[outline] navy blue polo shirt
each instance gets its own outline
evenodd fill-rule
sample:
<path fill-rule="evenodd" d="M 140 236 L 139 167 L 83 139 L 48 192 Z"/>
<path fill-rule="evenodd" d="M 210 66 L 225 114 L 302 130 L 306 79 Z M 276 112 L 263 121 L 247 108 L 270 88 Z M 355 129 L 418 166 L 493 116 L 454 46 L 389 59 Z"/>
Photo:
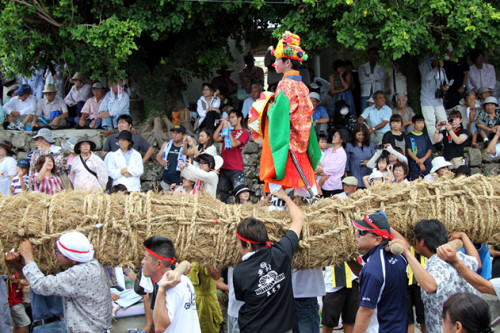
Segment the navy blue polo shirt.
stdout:
<path fill-rule="evenodd" d="M 367 332 L 380 332 L 407 333 L 406 295 L 406 291 L 407 277 L 406 273 L 407 261 L 402 255 L 395 255 L 390 252 L 385 251 L 385 245 L 381 244 L 371 250 L 362 257 L 366 263 L 361 271 L 359 278 L 360 290 L 360 306 L 375 309 Z"/>

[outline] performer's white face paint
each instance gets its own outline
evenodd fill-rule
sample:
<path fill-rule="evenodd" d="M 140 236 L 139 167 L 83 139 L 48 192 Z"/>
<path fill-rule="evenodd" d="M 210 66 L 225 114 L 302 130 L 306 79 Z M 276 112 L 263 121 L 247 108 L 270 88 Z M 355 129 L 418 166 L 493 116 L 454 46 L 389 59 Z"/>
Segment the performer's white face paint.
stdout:
<path fill-rule="evenodd" d="M 291 68 L 291 62 L 289 61 L 285 61 L 288 59 L 282 58 L 278 59 L 276 59 L 274 63 L 274 66 L 277 73 L 284 73 L 288 72 Z"/>

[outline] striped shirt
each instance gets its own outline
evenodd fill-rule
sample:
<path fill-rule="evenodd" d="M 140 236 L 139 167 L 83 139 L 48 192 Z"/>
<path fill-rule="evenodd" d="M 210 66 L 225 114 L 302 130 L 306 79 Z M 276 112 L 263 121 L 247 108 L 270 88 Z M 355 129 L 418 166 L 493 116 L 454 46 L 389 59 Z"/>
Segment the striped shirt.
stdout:
<path fill-rule="evenodd" d="M 20 182 L 20 180 L 19 175 L 17 175 L 12 179 L 11 183 L 11 187 L 13 187 L 13 195 L 16 195 L 23 192 Z M 28 183 L 29 179 L 28 175 L 24 175 L 23 178 L 25 185 L 28 186 Z"/>

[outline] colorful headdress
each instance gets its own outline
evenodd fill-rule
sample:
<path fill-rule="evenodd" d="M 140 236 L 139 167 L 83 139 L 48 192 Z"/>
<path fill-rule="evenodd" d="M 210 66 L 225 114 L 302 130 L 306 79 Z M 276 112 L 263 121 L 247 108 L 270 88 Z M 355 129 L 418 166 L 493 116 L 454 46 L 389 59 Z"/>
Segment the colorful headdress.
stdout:
<path fill-rule="evenodd" d="M 299 61 L 301 62 L 308 59 L 308 56 L 303 49 L 300 48 L 300 38 L 297 34 L 293 34 L 289 31 L 286 31 L 283 35 L 281 40 L 278 43 L 276 49 L 272 49 L 271 54 L 275 56 L 278 59 L 283 58 L 287 58 Z"/>

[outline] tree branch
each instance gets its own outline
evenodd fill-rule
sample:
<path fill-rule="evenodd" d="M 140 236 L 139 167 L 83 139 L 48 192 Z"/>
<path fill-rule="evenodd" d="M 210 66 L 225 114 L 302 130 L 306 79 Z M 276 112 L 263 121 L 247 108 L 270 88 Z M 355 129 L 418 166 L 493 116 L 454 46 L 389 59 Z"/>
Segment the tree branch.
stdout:
<path fill-rule="evenodd" d="M 43 20 L 57 27 L 61 27 L 63 25 L 62 24 L 56 21 L 45 9 L 37 0 L 34 0 L 34 4 L 36 5 L 37 9 L 37 16 L 41 18 Z M 31 4 L 23 0 L 12 0 L 15 2 L 19 4 L 28 7 L 34 6 Z"/>

